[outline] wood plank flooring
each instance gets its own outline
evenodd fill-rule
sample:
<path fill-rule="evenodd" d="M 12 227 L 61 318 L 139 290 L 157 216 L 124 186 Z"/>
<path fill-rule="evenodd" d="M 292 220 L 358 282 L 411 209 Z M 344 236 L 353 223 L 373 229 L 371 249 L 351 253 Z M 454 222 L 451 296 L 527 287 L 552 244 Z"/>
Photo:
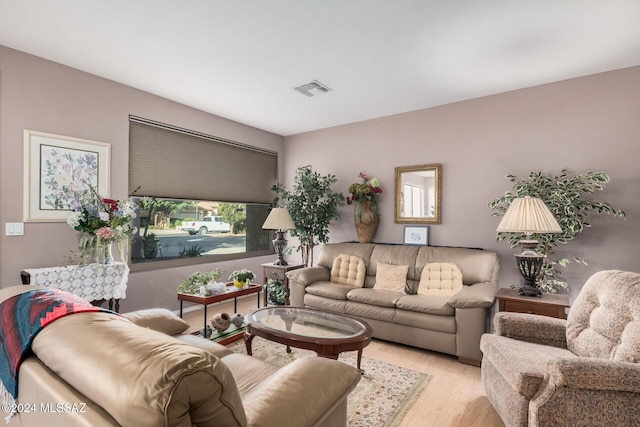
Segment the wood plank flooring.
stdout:
<path fill-rule="evenodd" d="M 460 363 L 455 357 L 375 339 L 363 350 L 364 357 L 379 360 L 431 375 L 431 379 L 398 427 L 504 427 L 503 423 L 486 397 L 481 379 L 480 368 Z M 195 331 L 203 327 L 203 310 L 199 309 L 184 314 L 184 318 L 191 326 L 189 332 Z M 208 318 L 213 317 L 216 313 L 225 312 L 233 315 L 233 300 L 208 306 Z M 244 314 L 256 308 L 256 299 L 254 295 L 238 299 L 238 311 Z M 190 306 L 185 302 L 185 309 Z"/>

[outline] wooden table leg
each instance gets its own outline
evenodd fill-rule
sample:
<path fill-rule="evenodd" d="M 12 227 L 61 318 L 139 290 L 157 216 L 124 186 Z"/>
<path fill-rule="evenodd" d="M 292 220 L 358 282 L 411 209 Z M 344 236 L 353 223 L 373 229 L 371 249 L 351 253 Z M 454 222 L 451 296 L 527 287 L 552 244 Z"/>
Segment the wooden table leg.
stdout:
<path fill-rule="evenodd" d="M 207 321 L 207 306 L 208 305 L 204 304 L 204 330 L 206 333 Z"/>
<path fill-rule="evenodd" d="M 361 368 L 361 362 L 363 350 L 361 348 L 357 353 L 357 368 L 360 372 L 362 375 L 364 372 Z"/>
<path fill-rule="evenodd" d="M 244 338 L 246 349 L 248 355 L 252 356 L 252 341 L 255 336 L 256 335 L 251 334 L 247 331 L 245 331 L 244 336 Z"/>

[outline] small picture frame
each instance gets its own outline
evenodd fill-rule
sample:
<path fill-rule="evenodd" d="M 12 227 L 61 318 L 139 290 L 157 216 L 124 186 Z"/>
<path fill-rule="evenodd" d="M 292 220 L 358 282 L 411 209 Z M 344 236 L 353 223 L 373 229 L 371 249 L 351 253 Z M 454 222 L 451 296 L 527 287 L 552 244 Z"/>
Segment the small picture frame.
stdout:
<path fill-rule="evenodd" d="M 404 237 L 403 242 L 407 245 L 416 245 L 429 246 L 429 226 L 404 226 Z"/>

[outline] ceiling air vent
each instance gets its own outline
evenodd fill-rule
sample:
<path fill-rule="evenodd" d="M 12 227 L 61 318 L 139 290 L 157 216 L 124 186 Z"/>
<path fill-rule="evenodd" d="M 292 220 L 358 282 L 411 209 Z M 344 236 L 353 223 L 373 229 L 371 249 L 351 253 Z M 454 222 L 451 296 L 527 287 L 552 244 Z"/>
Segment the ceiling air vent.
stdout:
<path fill-rule="evenodd" d="M 308 83 L 299 86 L 294 88 L 294 90 L 308 97 L 313 97 L 313 96 L 329 92 L 331 89 L 326 86 L 315 80 Z"/>

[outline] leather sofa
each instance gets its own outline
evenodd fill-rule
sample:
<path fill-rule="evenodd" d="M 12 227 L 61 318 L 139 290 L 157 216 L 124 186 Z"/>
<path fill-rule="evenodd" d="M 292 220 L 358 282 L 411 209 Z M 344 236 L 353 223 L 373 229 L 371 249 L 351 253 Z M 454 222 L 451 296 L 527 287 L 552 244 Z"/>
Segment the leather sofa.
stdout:
<path fill-rule="evenodd" d="M 311 307 L 349 315 L 365 320 L 373 328 L 373 337 L 457 356 L 461 362 L 479 366 L 482 356 L 479 345 L 482 334 L 486 332 L 490 308 L 493 306 L 498 285 L 499 263 L 497 255 L 493 252 L 475 249 L 446 247 L 417 246 L 369 243 L 331 243 L 323 246 L 316 266 L 289 271 L 286 276 L 289 280 L 291 305 Z M 430 264 L 452 263 L 462 271 L 462 283 L 458 292 L 449 295 L 417 295 L 418 288 L 425 270 Z M 366 269 L 363 287 L 355 287 L 332 281 L 332 271 L 336 258 L 346 256 L 362 259 Z M 381 264 L 401 266 L 408 266 L 404 289 L 397 292 L 376 289 L 377 275 Z"/>
<path fill-rule="evenodd" d="M 299 359 L 281 368 L 244 354 L 237 354 L 209 340 L 184 333 L 189 325 L 167 309 L 151 309 L 119 315 L 101 312 L 76 313 L 54 320 L 36 335 L 31 346 L 33 354 L 22 362 L 19 370 L 17 402 L 21 405 L 21 412 L 10 420 L 10 426 L 85 426 L 89 427 L 116 426 L 157 427 L 230 426 L 346 426 L 346 398 L 360 380 L 360 373 L 356 368 L 339 361 L 313 357 Z M 32 286 L 16 286 L 0 290 L 0 301 L 38 287 Z"/>

